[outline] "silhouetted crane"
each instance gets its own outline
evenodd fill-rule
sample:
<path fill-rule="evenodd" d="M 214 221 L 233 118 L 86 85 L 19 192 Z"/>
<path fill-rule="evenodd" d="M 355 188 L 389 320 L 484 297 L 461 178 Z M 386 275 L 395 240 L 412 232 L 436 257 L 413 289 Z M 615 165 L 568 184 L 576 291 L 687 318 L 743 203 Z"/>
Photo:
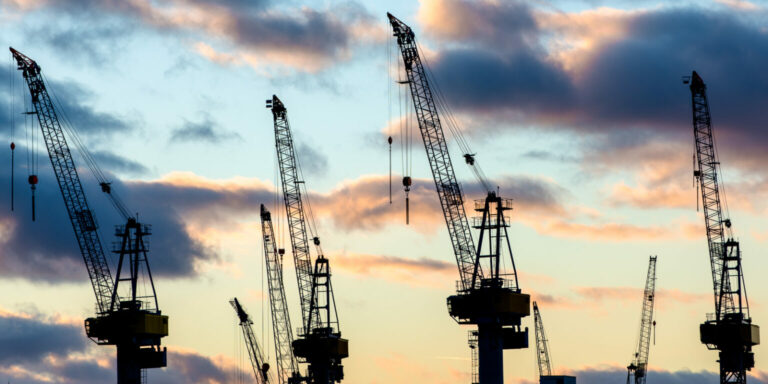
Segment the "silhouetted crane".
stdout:
<path fill-rule="evenodd" d="M 348 357 L 348 341 L 341 336 L 332 285 L 329 260 L 323 254 L 319 238 L 314 230 L 312 239 L 317 255 L 312 269 L 309 238 L 307 228 L 312 229 L 313 220 L 311 210 L 307 210 L 302 199 L 302 187 L 304 183 L 296 156 L 286 108 L 276 95 L 271 100 L 267 100 L 267 107 L 271 109 L 273 115 L 276 146 L 284 199 L 299 290 L 303 322 L 301 334 L 293 343 L 293 354 L 309 363 L 309 379 L 312 384 L 326 384 L 340 382 L 343 378 L 342 359 Z"/>
<path fill-rule="evenodd" d="M 656 273 L 656 268 L 657 256 L 651 256 L 649 262 L 646 283 L 643 296 L 643 303 L 641 317 L 640 330 L 637 347 L 633 357 L 633 361 L 627 368 L 628 372 L 627 377 L 627 384 L 632 383 L 631 378 L 634 378 L 633 384 L 645 384 L 648 370 L 649 351 L 651 340 L 652 327 L 655 326 L 654 316 Z"/>
<path fill-rule="evenodd" d="M 413 104 L 456 259 L 460 277 L 457 294 L 447 299 L 449 314 L 460 324 L 474 324 L 478 326 L 477 347 L 479 362 L 479 384 L 503 384 L 503 349 L 528 348 L 528 329 L 521 329 L 521 318 L 530 315 L 530 296 L 521 292 L 507 231 L 508 223 L 504 213 L 512 209 L 512 200 L 499 197 L 489 186 L 475 162 L 474 154 L 466 153 L 464 157 L 488 192 L 485 199 L 475 201 L 474 208 L 481 216 L 476 218 L 472 226 L 480 231 L 478 244 L 475 248 L 469 223 L 465 211 L 462 190 L 456 178 L 437 108 L 426 70 L 421 60 L 414 33 L 411 28 L 392 15 L 387 13 L 401 52 L 407 78 Z M 509 255 L 511 271 L 502 270 L 501 254 L 505 249 Z"/>
<path fill-rule="evenodd" d="M 300 374 L 298 361 L 293 352 L 291 344 L 294 340 L 292 326 L 284 287 L 283 272 L 283 262 L 284 248 L 278 248 L 270 213 L 262 203 L 260 210 L 268 283 L 273 330 L 277 364 L 278 362 L 278 383 L 283 384 L 296 384 L 302 382 L 303 378 Z"/>
<path fill-rule="evenodd" d="M 715 313 L 707 315 L 707 319 L 700 327 L 700 340 L 711 350 L 719 350 L 720 380 L 721 384 L 732 383 L 742 384 L 747 382 L 747 371 L 754 367 L 755 363 L 752 347 L 759 344 L 759 327 L 752 323 L 743 275 L 739 242 L 733 238 L 731 219 L 724 217 L 722 206 L 725 202 L 725 195 L 721 200 L 718 176 L 719 160 L 717 156 L 712 130 L 710 113 L 705 84 L 700 76 L 695 71 L 684 82 L 689 83 L 692 97 L 693 124 L 696 154 L 694 177 L 700 189 L 707 236 L 714 291 Z"/>
<path fill-rule="evenodd" d="M 536 343 L 536 349 L 539 377 L 540 384 L 576 384 L 576 378 L 572 376 L 556 376 L 552 374 L 551 359 L 549 349 L 549 341 L 546 335 L 541 314 L 536 301 L 533 301 L 533 307 Z"/>
<path fill-rule="evenodd" d="M 114 192 L 93 158 L 75 135 L 74 138 L 101 187 L 127 224 L 116 227 L 115 233 L 121 246 L 113 251 L 120 256 L 114 281 L 110 272 L 98 232 L 98 226 L 92 209 L 90 208 L 60 122 L 43 78 L 40 67 L 36 62 L 12 48 L 9 48 L 28 86 L 34 111 L 26 112 L 36 115 L 41 128 L 53 169 L 82 255 L 96 296 L 98 312 L 96 317 L 86 319 L 85 325 L 87 336 L 101 345 L 115 345 L 117 350 L 118 384 L 139 383 L 144 381 L 142 369 L 166 367 L 166 349 L 161 347 L 161 338 L 168 335 L 168 317 L 161 314 L 147 257 L 148 251 L 144 238 L 151 234 L 151 227 L 138 222 Z M 147 292 L 139 292 L 139 281 L 141 281 Z M 128 269 L 127 276 L 123 276 L 123 265 Z"/>
<path fill-rule="evenodd" d="M 257 384 L 267 384 L 271 382 L 269 379 L 269 370 L 270 366 L 264 357 L 261 351 L 260 345 L 252 328 L 253 323 L 249 316 L 241 305 L 237 298 L 233 298 L 230 302 L 238 317 L 240 327 L 243 333 L 244 339 L 248 352 L 250 362 L 254 372 L 254 376 Z"/>

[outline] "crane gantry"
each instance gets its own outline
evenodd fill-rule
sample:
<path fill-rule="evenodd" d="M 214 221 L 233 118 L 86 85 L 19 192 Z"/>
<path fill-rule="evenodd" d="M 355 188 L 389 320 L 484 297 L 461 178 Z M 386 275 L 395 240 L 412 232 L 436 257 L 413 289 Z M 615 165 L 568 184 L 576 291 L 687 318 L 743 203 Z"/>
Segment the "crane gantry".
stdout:
<path fill-rule="evenodd" d="M 278 384 L 298 384 L 304 379 L 300 374 L 299 365 L 291 345 L 294 339 L 292 325 L 285 292 L 283 276 L 283 261 L 284 249 L 278 248 L 270 213 L 262 203 L 260 210 L 268 283 L 272 321 L 278 373 Z"/>
<path fill-rule="evenodd" d="M 239 321 L 239 325 L 242 331 L 255 379 L 257 384 L 267 384 L 271 382 L 269 372 L 270 366 L 262 353 L 260 345 L 252 328 L 253 322 L 250 317 L 242 306 L 237 298 L 234 298 L 229 302 L 235 311 Z"/>
<path fill-rule="evenodd" d="M 29 89 L 33 110 L 26 113 L 36 115 L 42 132 L 52 166 L 96 297 L 98 311 L 96 317 L 85 319 L 86 335 L 100 345 L 115 345 L 117 350 L 117 384 L 143 383 L 143 369 L 167 366 L 166 349 L 161 346 L 161 338 L 168 335 L 168 317 L 161 314 L 147 256 L 148 250 L 144 238 L 151 234 L 151 227 L 138 222 L 114 192 L 90 154 L 83 147 L 84 156 L 101 186 L 101 190 L 107 194 L 112 204 L 125 221 L 125 225 L 118 226 L 115 232 L 120 246 L 114 251 L 119 257 L 116 276 L 112 276 L 99 235 L 94 212 L 89 205 L 71 152 L 53 102 L 49 94 L 39 64 L 15 49 L 9 48 Z M 145 288 L 146 292 L 139 292 L 139 280 Z M 128 271 L 127 276 L 123 276 L 125 264 Z"/>
<path fill-rule="evenodd" d="M 480 384 L 503 384 L 503 350 L 528 348 L 528 329 L 521 329 L 521 318 L 530 315 L 530 296 L 522 293 L 518 283 L 517 273 L 507 231 L 509 225 L 504 214 L 512 208 L 512 201 L 501 197 L 481 178 L 481 182 L 488 192 L 485 199 L 475 200 L 474 209 L 481 214 L 471 228 L 464 208 L 464 196 L 455 174 L 436 104 L 425 67 L 421 60 L 414 33 L 410 27 L 389 13 L 388 17 L 401 52 L 407 80 L 401 83 L 408 83 L 416 116 L 456 259 L 460 277 L 457 294 L 447 299 L 449 313 L 458 323 L 477 325 L 477 350 L 479 362 L 478 372 Z M 478 175 L 474 154 L 464 153 L 464 158 Z M 509 254 L 510 270 L 501 269 L 502 255 L 505 251 Z M 478 245 L 474 245 L 472 227 L 480 231 Z"/>
<path fill-rule="evenodd" d="M 348 357 L 348 340 L 342 339 L 331 280 L 330 263 L 323 253 L 318 236 L 313 232 L 312 243 L 317 254 L 313 269 L 308 231 L 313 221 L 311 210 L 306 210 L 302 197 L 302 190 L 304 183 L 298 163 L 287 115 L 287 110 L 279 98 L 273 95 L 272 99 L 267 100 L 267 108 L 271 109 L 273 116 L 276 148 L 293 255 L 298 284 L 302 316 L 301 335 L 292 343 L 294 355 L 308 363 L 308 381 L 313 384 L 327 384 L 341 382 L 344 377 L 342 359 Z"/>
<path fill-rule="evenodd" d="M 707 237 L 714 292 L 715 314 L 707 314 L 707 319 L 700 327 L 700 340 L 711 350 L 719 350 L 720 384 L 733 383 L 742 384 L 747 382 L 747 371 L 754 367 L 755 363 L 752 347 L 759 344 L 759 327 L 752 323 L 743 275 L 739 241 L 734 239 L 731 220 L 725 216 L 722 208 L 725 202 L 724 195 L 721 199 L 718 172 L 720 164 L 716 151 L 711 124 L 711 118 L 705 82 L 694 70 L 691 76 L 684 79 L 684 83 L 690 83 L 695 149 L 694 177 L 700 190 Z"/>
<path fill-rule="evenodd" d="M 633 356 L 633 360 L 627 368 L 627 384 L 645 384 L 647 375 L 652 328 L 655 324 L 654 318 L 656 275 L 656 270 L 657 256 L 650 256 L 645 289 L 644 288 L 639 338 L 637 347 Z"/>

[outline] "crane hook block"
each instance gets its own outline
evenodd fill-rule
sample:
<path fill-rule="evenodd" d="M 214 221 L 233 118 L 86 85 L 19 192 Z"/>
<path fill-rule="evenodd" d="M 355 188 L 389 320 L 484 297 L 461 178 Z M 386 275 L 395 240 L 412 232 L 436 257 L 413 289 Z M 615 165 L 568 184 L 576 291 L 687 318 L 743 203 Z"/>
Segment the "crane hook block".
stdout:
<path fill-rule="evenodd" d="M 403 186 L 407 188 L 405 189 L 408 190 L 412 184 L 412 180 L 410 176 L 404 176 L 402 182 L 403 182 Z"/>
<path fill-rule="evenodd" d="M 16 147 L 14 142 L 13 141 L 10 145 L 11 150 L 15 150 L 15 146 Z"/>
<path fill-rule="evenodd" d="M 33 189 L 35 185 L 38 184 L 38 176 L 36 175 L 30 175 L 28 178 L 28 180 L 29 184 L 33 186 Z"/>
<path fill-rule="evenodd" d="M 313 239 L 314 245 L 318 246 L 320 245 L 320 241 L 319 237 L 315 236 Z"/>
<path fill-rule="evenodd" d="M 109 194 L 111 193 L 111 187 L 110 183 L 102 182 L 100 184 L 102 192 Z"/>

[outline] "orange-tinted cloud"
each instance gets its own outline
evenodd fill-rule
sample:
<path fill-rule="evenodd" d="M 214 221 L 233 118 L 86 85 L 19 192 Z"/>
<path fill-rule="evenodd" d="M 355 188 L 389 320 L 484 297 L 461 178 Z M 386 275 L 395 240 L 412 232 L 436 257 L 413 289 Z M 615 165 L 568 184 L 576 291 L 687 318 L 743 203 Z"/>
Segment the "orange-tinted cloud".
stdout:
<path fill-rule="evenodd" d="M 456 264 L 451 262 L 424 258 L 412 259 L 395 256 L 358 254 L 347 254 L 343 253 L 330 256 L 332 260 L 334 268 L 340 269 L 348 274 L 366 277 L 373 277 L 390 281 L 399 282 L 411 285 L 432 287 L 449 285 L 450 286 L 458 275 Z"/>

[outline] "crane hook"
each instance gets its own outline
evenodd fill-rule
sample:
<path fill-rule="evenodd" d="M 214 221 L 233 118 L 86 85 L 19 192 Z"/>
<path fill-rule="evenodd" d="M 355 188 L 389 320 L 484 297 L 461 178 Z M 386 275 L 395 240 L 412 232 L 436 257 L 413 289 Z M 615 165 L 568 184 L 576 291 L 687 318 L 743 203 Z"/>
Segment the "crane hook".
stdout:
<path fill-rule="evenodd" d="M 410 176 L 405 176 L 403 179 L 403 184 L 406 196 L 405 203 L 406 201 L 406 225 L 410 224 L 409 223 L 409 196 L 410 188 L 412 184 L 412 180 Z"/>
<path fill-rule="evenodd" d="M 36 221 L 35 198 L 36 184 L 37 186 L 38 180 L 38 176 L 33 174 L 28 177 L 28 181 L 31 187 L 32 195 L 32 221 Z"/>

